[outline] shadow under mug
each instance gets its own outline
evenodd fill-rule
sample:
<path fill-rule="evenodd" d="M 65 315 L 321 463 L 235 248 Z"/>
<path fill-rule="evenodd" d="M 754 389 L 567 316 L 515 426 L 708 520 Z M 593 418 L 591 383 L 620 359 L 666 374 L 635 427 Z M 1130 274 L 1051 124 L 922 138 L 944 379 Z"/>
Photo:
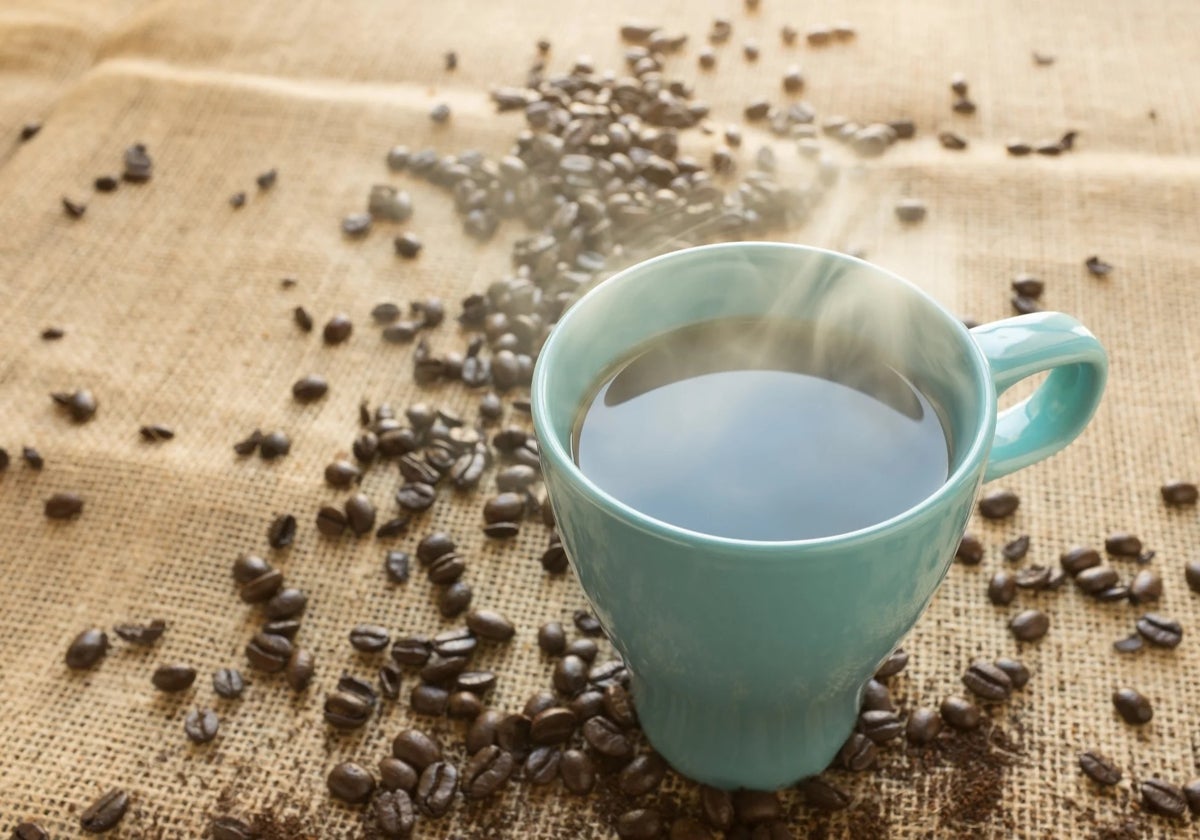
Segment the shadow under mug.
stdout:
<path fill-rule="evenodd" d="M 1080 434 L 1096 408 L 1106 380 L 1107 354 L 1087 329 L 1065 314 L 1048 312 L 1012 318 L 968 330 L 930 297 L 897 276 L 849 256 L 796 245 L 763 242 L 721 244 L 678 251 L 630 267 L 598 285 L 565 313 L 541 350 L 533 375 L 532 408 L 545 479 L 564 547 L 583 590 L 628 669 L 641 727 L 656 750 L 683 775 L 720 788 L 774 789 L 820 772 L 832 761 L 855 725 L 864 684 L 922 614 L 953 559 L 980 484 L 1050 456 Z M 759 542 L 706 535 L 651 518 L 598 488 L 572 461 L 572 424 L 598 380 L 647 339 L 710 318 L 770 316 L 834 323 L 843 330 L 865 334 L 940 408 L 952 455 L 949 478 L 934 494 L 889 520 L 850 533 L 790 542 Z M 1050 369 L 1051 373 L 1030 398 L 998 414 L 997 395 L 1027 376 Z"/>

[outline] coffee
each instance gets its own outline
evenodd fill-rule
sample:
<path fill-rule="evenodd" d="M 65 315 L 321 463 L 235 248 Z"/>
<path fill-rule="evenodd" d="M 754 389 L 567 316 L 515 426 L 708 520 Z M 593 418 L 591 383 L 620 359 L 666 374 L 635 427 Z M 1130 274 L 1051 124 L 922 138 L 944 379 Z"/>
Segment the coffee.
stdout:
<path fill-rule="evenodd" d="M 759 540 L 794 540 L 845 533 L 879 523 L 905 511 L 935 492 L 946 481 L 950 459 L 947 438 L 934 406 L 868 339 L 805 322 L 779 319 L 725 318 L 686 326 L 649 341 L 611 368 L 586 400 L 572 430 L 573 457 L 585 474 L 601 488 L 644 514 L 681 527 L 715 536 Z"/>

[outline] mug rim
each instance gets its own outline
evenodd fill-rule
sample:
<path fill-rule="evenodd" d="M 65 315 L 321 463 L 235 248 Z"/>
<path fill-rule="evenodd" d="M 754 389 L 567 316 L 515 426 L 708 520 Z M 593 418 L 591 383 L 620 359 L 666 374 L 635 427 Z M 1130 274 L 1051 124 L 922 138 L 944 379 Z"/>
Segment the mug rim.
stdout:
<path fill-rule="evenodd" d="M 925 291 L 891 271 L 848 254 L 802 244 L 767 241 L 741 241 L 697 246 L 672 251 L 629 266 L 597 284 L 563 313 L 541 349 L 534 368 L 531 392 L 531 410 L 540 456 L 608 512 L 639 527 L 689 544 L 714 545 L 768 553 L 800 548 L 812 548 L 868 542 L 908 520 L 922 517 L 971 485 L 972 494 L 983 469 L 995 428 L 997 405 L 989 364 L 965 325 Z M 812 254 L 865 268 L 907 288 L 955 331 L 969 351 L 976 400 L 981 406 L 982 419 L 959 464 L 938 489 L 914 505 L 883 521 L 852 531 L 818 537 L 789 540 L 757 540 L 716 535 L 681 527 L 641 512 L 604 490 L 581 470 L 559 440 L 549 421 L 549 370 L 556 345 L 592 299 L 619 292 L 618 287 L 635 281 L 640 274 L 676 260 L 688 259 L 699 253 L 742 250 L 773 250 Z"/>

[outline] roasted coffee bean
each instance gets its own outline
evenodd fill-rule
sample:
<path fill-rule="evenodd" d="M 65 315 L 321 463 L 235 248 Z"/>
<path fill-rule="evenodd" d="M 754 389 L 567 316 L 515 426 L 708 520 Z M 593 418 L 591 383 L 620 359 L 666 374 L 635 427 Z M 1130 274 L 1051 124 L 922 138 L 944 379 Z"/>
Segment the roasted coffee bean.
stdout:
<path fill-rule="evenodd" d="M 1137 557 L 1142 553 L 1143 547 L 1141 540 L 1134 535 L 1124 532 L 1115 532 L 1106 537 L 1105 548 L 1109 554 L 1122 557 Z"/>
<path fill-rule="evenodd" d="M 1200 814 L 1200 777 L 1189 782 L 1183 786 L 1182 791 L 1185 797 L 1187 804 L 1193 815 Z"/>
<path fill-rule="evenodd" d="M 1112 602 L 1123 601 L 1129 598 L 1129 590 L 1127 586 L 1123 584 L 1117 584 L 1095 593 L 1094 597 L 1099 601 L 1104 602 Z"/>
<path fill-rule="evenodd" d="M 219 719 L 214 711 L 207 709 L 195 709 L 190 711 L 185 718 L 184 725 L 185 733 L 189 740 L 198 745 L 207 743 L 214 740 L 219 730 Z"/>
<path fill-rule="evenodd" d="M 1164 503 L 1173 506 L 1186 506 L 1195 505 L 1200 497 L 1200 491 L 1195 483 L 1180 481 L 1171 481 L 1161 486 L 1160 491 Z"/>
<path fill-rule="evenodd" d="M 531 740 L 531 719 L 523 714 L 509 714 L 503 716 L 496 725 L 495 742 L 502 748 L 523 758 L 530 746 Z"/>
<path fill-rule="evenodd" d="M 495 392 L 488 392 L 480 397 L 478 410 L 481 418 L 485 421 L 493 421 L 497 420 L 502 416 L 503 408 L 500 398 Z"/>
<path fill-rule="evenodd" d="M 449 618 L 460 615 L 469 607 L 473 597 L 472 587 L 466 582 L 460 580 L 451 584 L 444 589 L 439 597 L 438 605 L 440 614 L 444 617 Z"/>
<path fill-rule="evenodd" d="M 307 594 L 296 588 L 282 588 L 264 604 L 263 611 L 268 618 L 274 620 L 284 620 L 293 618 L 303 613 L 307 605 Z"/>
<path fill-rule="evenodd" d="M 331 317 L 323 327 L 323 338 L 325 343 L 329 345 L 336 345 L 345 342 L 350 336 L 353 330 L 353 325 L 348 315 L 340 313 Z"/>
<path fill-rule="evenodd" d="M 417 785 L 419 773 L 414 767 L 404 760 L 393 757 L 386 757 L 379 762 L 380 785 L 384 790 L 391 791 L 402 790 L 411 793 Z"/>
<path fill-rule="evenodd" d="M 376 531 L 376 539 L 391 539 L 405 532 L 411 520 L 410 516 L 406 514 L 394 517 L 383 524 Z"/>
<path fill-rule="evenodd" d="M 606 694 L 598 690 L 590 689 L 582 692 L 571 699 L 568 706 L 580 721 L 584 721 L 592 717 L 606 713 L 605 704 Z"/>
<path fill-rule="evenodd" d="M 347 523 L 356 536 L 362 536 L 369 533 L 374 527 L 376 520 L 376 510 L 374 505 L 365 494 L 359 493 L 350 497 L 345 504 L 345 511 Z"/>
<path fill-rule="evenodd" d="M 616 725 L 629 729 L 637 725 L 637 717 L 632 698 L 624 686 L 619 683 L 611 683 L 604 688 L 604 712 Z"/>
<path fill-rule="evenodd" d="M 523 516 L 525 508 L 525 500 L 522 495 L 512 492 L 505 492 L 491 499 L 484 505 L 483 514 L 485 521 L 489 524 L 495 524 L 501 522 L 511 522 L 517 520 Z"/>
<path fill-rule="evenodd" d="M 226 699 L 239 699 L 245 690 L 245 682 L 239 670 L 231 668 L 221 668 L 213 673 L 212 682 L 214 692 L 219 696 Z"/>
<path fill-rule="evenodd" d="M 360 624 L 352 628 L 349 635 L 350 644 L 357 650 L 364 653 L 377 653 L 383 651 L 390 642 L 390 635 L 386 628 L 377 625 L 365 624 Z"/>
<path fill-rule="evenodd" d="M 1003 657 L 996 660 L 994 666 L 1007 675 L 1013 689 L 1020 690 L 1027 684 L 1030 678 L 1030 673 L 1027 667 L 1023 663 L 1018 660 Z"/>
<path fill-rule="evenodd" d="M 263 435 L 258 443 L 260 455 L 264 460 L 273 460 L 277 458 L 286 456 L 290 452 L 291 440 L 283 431 L 275 431 Z"/>
<path fill-rule="evenodd" d="M 1009 627 L 1014 637 L 1021 641 L 1032 642 L 1039 640 L 1047 634 L 1050 625 L 1049 618 L 1045 613 L 1038 610 L 1031 609 L 1020 612 L 1010 620 Z"/>
<path fill-rule="evenodd" d="M 81 496 L 74 492 L 61 492 L 54 494 L 47 499 L 44 505 L 44 513 L 47 518 L 59 520 L 72 519 L 82 513 L 84 502 Z"/>
<path fill-rule="evenodd" d="M 877 680 L 883 680 L 895 675 L 904 670 L 909 660 L 908 654 L 901 648 L 898 648 L 892 652 L 876 670 L 874 677 Z"/>
<path fill-rule="evenodd" d="M 502 642 L 510 640 L 515 634 L 515 626 L 501 614 L 492 610 L 483 609 L 481 610 L 473 610 L 466 616 L 466 623 L 469 629 L 477 636 L 483 639 Z"/>
<path fill-rule="evenodd" d="M 283 574 L 278 570 L 268 566 L 267 570 L 242 585 L 239 590 L 239 596 L 244 603 L 261 603 L 267 601 L 279 591 L 283 582 Z"/>
<path fill-rule="evenodd" d="M 1108 758 L 1094 751 L 1087 751 L 1079 755 L 1079 764 L 1083 772 L 1091 779 L 1099 784 L 1106 786 L 1116 785 L 1122 778 L 1122 772 Z"/>
<path fill-rule="evenodd" d="M 402 675 L 399 667 L 391 662 L 382 666 L 378 672 L 378 676 L 381 694 L 388 699 L 395 700 L 399 698 L 402 679 Z"/>
<path fill-rule="evenodd" d="M 635 757 L 618 773 L 618 786 L 622 793 L 631 797 L 641 796 L 658 788 L 666 774 L 667 768 L 666 762 L 656 753 L 647 753 Z"/>
<path fill-rule="evenodd" d="M 600 754 L 616 758 L 626 758 L 633 754 L 633 745 L 629 739 L 616 724 L 603 717 L 593 717 L 584 722 L 582 730 L 585 741 Z"/>
<path fill-rule="evenodd" d="M 1011 696 L 1013 688 L 1011 680 L 1007 673 L 993 664 L 982 660 L 978 660 L 972 664 L 962 677 L 963 684 L 974 694 L 982 699 L 996 701 L 1006 699 Z"/>
<path fill-rule="evenodd" d="M 569 696 L 576 694 L 583 690 L 587 684 L 587 667 L 584 661 L 576 655 L 568 654 L 557 662 L 552 675 L 552 681 L 555 688 L 560 692 Z"/>
<path fill-rule="evenodd" d="M 1019 506 L 1019 497 L 1010 490 L 996 490 L 985 494 L 979 501 L 978 507 L 980 514 L 989 519 L 1002 519 L 1012 515 Z"/>
<path fill-rule="evenodd" d="M 233 817 L 218 817 L 211 822 L 210 829 L 212 840 L 255 840 L 261 836 L 251 825 L 240 819 Z"/>
<path fill-rule="evenodd" d="M 366 768 L 353 762 L 344 762 L 335 766 L 327 777 L 328 790 L 332 796 L 351 804 L 358 804 L 368 801 L 375 788 L 375 780 Z"/>
<path fill-rule="evenodd" d="M 348 520 L 344 512 L 336 507 L 324 506 L 319 509 L 316 518 L 316 526 L 319 532 L 325 536 L 333 538 L 337 538 L 344 534 L 348 525 Z"/>
<path fill-rule="evenodd" d="M 836 811 L 845 809 L 850 805 L 852 800 L 849 794 L 837 787 L 816 777 L 804 780 L 796 787 L 804 797 L 807 804 L 815 809 L 823 811 Z"/>
<path fill-rule="evenodd" d="M 1042 296 L 1045 286 L 1044 282 L 1034 276 L 1027 274 L 1020 274 L 1015 277 L 1011 283 L 1012 290 L 1021 296 L 1037 300 Z"/>
<path fill-rule="evenodd" d="M 280 514 L 273 519 L 268 528 L 268 544 L 275 549 L 280 549 L 288 547 L 293 544 L 296 531 L 296 518 L 290 514 Z"/>
<path fill-rule="evenodd" d="M 474 720 L 485 708 L 483 700 L 474 692 L 461 690 L 449 695 L 447 707 L 447 712 L 450 717 L 467 720 Z"/>
<path fill-rule="evenodd" d="M 431 685 L 424 684 L 414 687 L 410 695 L 410 707 L 419 714 L 431 716 L 440 716 L 446 713 L 448 703 L 449 693 L 444 689 Z"/>
<path fill-rule="evenodd" d="M 495 745 L 489 745 L 471 755 L 464 768 L 462 778 L 463 792 L 466 799 L 483 799 L 496 793 L 507 781 L 516 767 L 512 754 Z"/>
<path fill-rule="evenodd" d="M 1045 589 L 1049 583 L 1052 574 L 1050 569 L 1037 565 L 1016 571 L 1014 578 L 1017 587 L 1037 591 Z"/>
<path fill-rule="evenodd" d="M 192 686 L 196 677 L 196 669 L 186 664 L 177 663 L 168 665 L 159 665 L 152 674 L 152 684 L 159 690 L 167 693 L 184 691 Z"/>
<path fill-rule="evenodd" d="M 1031 314 L 1041 311 L 1041 305 L 1034 299 L 1019 295 L 1014 295 L 1011 300 L 1012 307 L 1015 313 L 1019 315 Z"/>
<path fill-rule="evenodd" d="M 1147 613 L 1137 619 L 1135 626 L 1136 630 L 1146 641 L 1155 646 L 1167 648 L 1175 648 L 1181 643 L 1183 632 L 1182 626 L 1176 621 L 1154 613 Z"/>
<path fill-rule="evenodd" d="M 448 585 L 457 581 L 465 571 L 466 567 L 465 562 L 457 553 L 448 553 L 438 558 L 428 567 L 427 576 L 432 583 L 439 585 Z"/>
<path fill-rule="evenodd" d="M 303 691 L 308 687 L 312 680 L 315 670 L 315 656 L 309 651 L 302 648 L 295 648 L 285 668 L 285 678 L 291 688 L 296 691 Z"/>
<path fill-rule="evenodd" d="M 588 670 L 588 682 L 599 688 L 604 688 L 612 684 L 618 684 L 622 681 L 627 679 L 627 670 L 620 659 L 612 659 L 601 663 L 595 664 Z M 567 655 L 574 655 L 569 650 Z"/>
<path fill-rule="evenodd" d="M 1184 792 L 1177 786 L 1160 779 L 1152 778 L 1142 782 L 1140 788 L 1143 806 L 1152 813 L 1175 818 L 1183 817 L 1188 809 L 1188 801 L 1185 797 Z"/>
<path fill-rule="evenodd" d="M 559 744 L 563 743 L 569 739 L 578 724 L 578 720 L 573 712 L 566 708 L 560 707 L 555 707 L 542 710 L 531 718 L 530 737 L 532 743 L 540 745 Z"/>
<path fill-rule="evenodd" d="M 955 98 L 952 104 L 952 110 L 956 113 L 966 115 L 970 115 L 976 112 L 976 105 L 972 100 L 964 96 Z"/>
<path fill-rule="evenodd" d="M 407 729 L 396 736 L 392 742 L 392 752 L 394 757 L 407 763 L 418 772 L 422 771 L 432 764 L 442 760 L 443 754 L 441 744 L 433 737 L 418 729 Z"/>
<path fill-rule="evenodd" d="M 453 766 L 443 761 L 437 761 L 425 768 L 421 774 L 418 783 L 414 801 L 419 811 L 427 817 L 436 819 L 445 815 L 453 803 L 458 786 L 458 772 Z"/>
<path fill-rule="evenodd" d="M 353 213 L 343 217 L 341 224 L 341 228 L 344 234 L 350 237 L 361 237 L 368 233 L 372 225 L 372 216 L 368 213 Z"/>
<path fill-rule="evenodd" d="M 938 134 L 939 141 L 943 148 L 950 150 L 962 150 L 967 148 L 968 144 L 967 140 L 953 132 L 947 131 L 943 131 Z"/>
<path fill-rule="evenodd" d="M 1006 150 L 1010 155 L 1019 157 L 1028 155 L 1033 151 L 1033 147 L 1028 143 L 1019 139 L 1011 139 L 1005 145 Z"/>
<path fill-rule="evenodd" d="M 746 824 L 753 825 L 769 822 L 778 819 L 782 812 L 782 805 L 776 793 L 772 791 L 739 790 L 732 793 L 732 801 L 734 812 L 738 821 Z"/>
<path fill-rule="evenodd" d="M 410 481 L 401 486 L 396 494 L 397 501 L 401 508 L 414 512 L 421 512 L 431 507 L 436 498 L 436 489 L 432 486 L 423 482 L 414 482 Z"/>
<path fill-rule="evenodd" d="M 375 704 L 373 695 L 365 695 L 351 690 L 338 690 L 326 696 L 323 708 L 323 715 L 326 722 L 337 729 L 347 730 L 359 728 L 365 724 L 374 708 Z"/>
<path fill-rule="evenodd" d="M 984 554 L 984 547 L 981 541 L 975 536 L 970 534 L 965 534 L 961 540 L 955 556 L 958 561 L 965 565 L 977 565 L 983 560 Z"/>
<path fill-rule="evenodd" d="M 905 734 L 909 743 L 917 745 L 924 745 L 934 740 L 941 730 L 942 720 L 937 711 L 927 707 L 919 707 L 912 710 L 908 718 L 905 729 Z"/>
<path fill-rule="evenodd" d="M 473 720 L 465 735 L 465 745 L 468 752 L 474 752 L 486 746 L 497 742 L 498 730 L 505 716 L 501 713 L 492 709 L 485 709 L 478 717 Z"/>
<path fill-rule="evenodd" d="M 398 236 L 394 240 L 394 247 L 396 254 L 404 258 L 409 259 L 415 258 L 420 252 L 423 244 L 419 238 L 411 233 L 406 233 Z"/>
<path fill-rule="evenodd" d="M 1126 722 L 1133 725 L 1140 725 L 1149 722 L 1153 716 L 1153 709 L 1149 700 L 1139 692 L 1131 688 L 1119 688 L 1113 692 L 1112 701 L 1117 711 Z"/>
<path fill-rule="evenodd" d="M 401 309 L 397 304 L 390 302 L 381 302 L 372 308 L 370 314 L 373 321 L 378 325 L 383 326 L 394 322 L 401 316 Z"/>
<path fill-rule="evenodd" d="M 1012 562 L 1017 562 L 1024 558 L 1027 554 L 1030 546 L 1030 539 L 1029 535 L 1021 535 L 1021 536 L 1005 544 L 1002 550 L 1002 554 L 1005 560 Z"/>
<path fill-rule="evenodd" d="M 897 712 L 878 710 L 880 711 L 865 711 L 860 715 L 857 729 L 877 744 L 883 744 L 900 736 L 904 731 L 904 724 Z"/>
<path fill-rule="evenodd" d="M 495 672 L 484 670 L 476 670 L 472 671 L 464 671 L 458 674 L 455 683 L 457 689 L 472 692 L 478 695 L 484 695 L 495 686 L 497 679 Z"/>
<path fill-rule="evenodd" d="M 274 673 L 282 671 L 290 658 L 293 651 L 293 645 L 286 637 L 273 635 L 260 632 L 247 644 L 245 651 L 248 660 L 254 668 L 269 673 Z"/>
<path fill-rule="evenodd" d="M 1098 256 L 1092 255 L 1085 260 L 1085 266 L 1092 275 L 1098 277 L 1102 277 L 1106 276 L 1112 272 L 1113 266 L 1102 259 Z"/>
<path fill-rule="evenodd" d="M 296 306 L 293 310 L 293 320 L 299 329 L 306 333 L 311 332 L 314 326 L 314 322 L 310 313 L 302 306 Z"/>
<path fill-rule="evenodd" d="M 1200 560 L 1188 560 L 1185 565 L 1185 580 L 1189 588 L 1194 592 L 1200 593 Z"/>
<path fill-rule="evenodd" d="M 542 712 L 560 705 L 557 695 L 550 691 L 544 689 L 535 692 L 528 697 L 522 711 L 523 714 L 532 720 Z"/>
<path fill-rule="evenodd" d="M 503 492 L 514 492 L 518 493 L 528 488 L 536 482 L 538 475 L 534 468 L 519 464 L 505 467 L 496 474 L 496 487 Z"/>
<path fill-rule="evenodd" d="M 94 801 L 80 814 L 80 826 L 87 833 L 102 833 L 116 827 L 121 821 L 127 812 L 130 800 L 128 794 L 118 789 L 111 789 Z"/>
<path fill-rule="evenodd" d="M 429 640 L 422 637 L 415 636 L 398 639 L 392 646 L 391 657 L 398 665 L 419 666 L 424 665 L 431 655 L 432 648 Z"/>
<path fill-rule="evenodd" d="M 894 211 L 898 220 L 904 223 L 917 223 L 921 221 L 926 217 L 927 211 L 925 203 L 917 199 L 907 198 L 899 201 L 895 204 Z"/>
<path fill-rule="evenodd" d="M 468 664 L 468 659 L 464 656 L 453 656 L 447 657 L 434 653 L 420 671 L 419 676 L 423 681 L 432 685 L 441 685 L 451 683 L 465 670 Z"/>
<path fill-rule="evenodd" d="M 109 647 L 109 641 L 106 633 L 98 628 L 92 628 L 81 632 L 72 640 L 65 655 L 65 662 L 68 667 L 74 670 L 85 670 L 96 666 L 105 656 Z"/>
<path fill-rule="evenodd" d="M 174 439 L 175 435 L 173 430 L 165 425 L 157 424 L 142 425 L 139 429 L 139 434 L 144 441 L 151 442 L 156 442 Z"/>
<path fill-rule="evenodd" d="M 306 403 L 315 401 L 325 396 L 328 391 L 328 383 L 325 378 L 315 374 L 310 374 L 296 381 L 292 388 L 293 397 L 299 402 Z"/>
<path fill-rule="evenodd" d="M 856 772 L 863 771 L 875 764 L 878 754 L 878 749 L 873 741 L 861 733 L 853 731 L 844 744 L 837 755 L 835 762 L 844 769 Z"/>
<path fill-rule="evenodd" d="M 294 641 L 295 637 L 299 631 L 301 624 L 299 620 L 295 619 L 279 619 L 269 621 L 263 624 L 261 628 L 262 632 L 269 634 L 282 636 Z"/>
<path fill-rule="evenodd" d="M 565 787 L 571 794 L 584 795 L 590 793 L 595 786 L 596 774 L 592 759 L 585 752 L 575 749 L 568 749 L 563 752 L 559 764 L 559 770 Z"/>
<path fill-rule="evenodd" d="M 1093 566 L 1078 573 L 1075 578 L 1076 585 L 1083 591 L 1089 594 L 1095 595 L 1119 583 L 1119 576 L 1114 568 L 1101 566 Z"/>
<path fill-rule="evenodd" d="M 417 546 L 416 555 L 420 563 L 427 566 L 439 557 L 456 549 L 455 541 L 446 532 L 434 532 L 422 538 Z"/>
<path fill-rule="evenodd" d="M 565 572 L 568 567 L 568 558 L 564 548 L 558 537 L 554 534 L 551 538 L 547 548 L 540 558 L 541 565 L 546 572 L 553 574 L 559 574 Z M 547 505 L 542 509 L 547 512 L 551 508 Z"/>
<path fill-rule="evenodd" d="M 1119 653 L 1135 653 L 1141 650 L 1144 645 L 1142 638 L 1139 634 L 1135 633 L 1118 640 L 1113 643 L 1114 650 Z"/>
<path fill-rule="evenodd" d="M 30 446 L 22 446 L 22 458 L 31 469 L 40 470 L 44 467 L 44 460 L 40 453 L 34 448 Z"/>
<path fill-rule="evenodd" d="M 638 808 L 621 814 L 617 817 L 615 829 L 620 840 L 653 840 L 661 835 L 662 825 L 661 818 L 657 811 L 651 808 Z"/>
<path fill-rule="evenodd" d="M 558 777 L 562 753 L 558 747 L 544 746 L 533 749 L 527 757 L 524 764 L 523 773 L 525 780 L 531 784 L 538 785 L 548 784 Z"/>
<path fill-rule="evenodd" d="M 544 623 L 539 629 L 537 639 L 539 648 L 547 655 L 554 656 L 562 654 L 566 648 L 566 636 L 562 623 L 555 621 Z"/>
<path fill-rule="evenodd" d="M 983 719 L 979 707 L 969 701 L 959 697 L 952 697 L 944 699 L 940 706 L 940 714 L 944 721 L 954 728 L 962 730 L 972 730 L 978 728 Z"/>
<path fill-rule="evenodd" d="M 51 394 L 52 399 L 59 405 L 65 408 L 75 422 L 80 423 L 90 420 L 95 414 L 97 407 L 97 403 L 93 394 L 88 389 L 79 389 L 72 393 L 58 392 Z"/>
<path fill-rule="evenodd" d="M 470 656 L 477 646 L 477 641 L 473 633 L 467 628 L 454 628 L 440 632 L 434 636 L 432 642 L 433 650 L 443 656 Z"/>
<path fill-rule="evenodd" d="M 1163 590 L 1163 584 L 1161 576 L 1156 572 L 1149 569 L 1142 569 L 1135 576 L 1129 587 L 1129 595 L 1131 602 L 1137 604 L 1157 601 L 1161 597 Z"/>
<path fill-rule="evenodd" d="M 260 190 L 268 190 L 276 184 L 277 180 L 277 170 L 273 168 L 256 175 L 256 184 Z"/>
<path fill-rule="evenodd" d="M 1000 569 L 992 577 L 986 590 L 990 601 L 995 605 L 1004 606 L 1012 603 L 1016 596 L 1017 582 L 1015 575 L 1005 569 Z"/>
<path fill-rule="evenodd" d="M 576 610 L 573 616 L 573 621 L 577 630 L 587 636 L 596 637 L 603 635 L 603 628 L 598 619 L 587 610 Z"/>
<path fill-rule="evenodd" d="M 1072 575 L 1077 575 L 1085 570 L 1099 565 L 1101 561 L 1099 553 L 1093 549 L 1079 546 L 1074 546 L 1060 556 L 1060 563 L 1064 571 Z"/>
<path fill-rule="evenodd" d="M 885 685 L 877 680 L 871 678 L 863 689 L 862 710 L 877 710 L 894 711 L 895 707 L 891 700 L 889 691 Z"/>
<path fill-rule="evenodd" d="M 385 572 L 390 582 L 398 584 L 406 583 L 410 575 L 410 557 L 406 552 L 394 550 L 386 553 L 384 563 Z"/>
<path fill-rule="evenodd" d="M 408 792 L 397 789 L 385 791 L 376 795 L 372 803 L 376 829 L 384 838 L 407 838 L 412 834 L 415 824 L 415 817 L 412 802 Z"/>

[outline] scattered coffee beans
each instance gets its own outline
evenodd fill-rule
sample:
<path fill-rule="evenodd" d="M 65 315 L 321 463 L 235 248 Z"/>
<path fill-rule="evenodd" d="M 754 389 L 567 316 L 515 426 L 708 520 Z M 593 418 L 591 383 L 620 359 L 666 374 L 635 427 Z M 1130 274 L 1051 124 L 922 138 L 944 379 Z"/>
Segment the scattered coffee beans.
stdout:
<path fill-rule="evenodd" d="M 1100 785 L 1109 786 L 1115 785 L 1122 779 L 1122 772 L 1109 759 L 1094 751 L 1089 751 L 1080 754 L 1079 759 L 1080 769 L 1091 779 Z"/>
<path fill-rule="evenodd" d="M 981 515 L 989 519 L 1002 519 L 1011 516 L 1019 506 L 1019 497 L 1010 490 L 995 490 L 987 493 L 979 501 L 978 508 Z"/>
<path fill-rule="evenodd" d="M 367 769 L 353 762 L 344 762 L 335 766 L 327 777 L 327 786 L 331 795 L 348 803 L 355 804 L 366 802 L 374 791 L 375 787 L 375 780 Z"/>
<path fill-rule="evenodd" d="M 109 641 L 106 633 L 98 628 L 91 628 L 81 632 L 73 639 L 65 655 L 65 660 L 67 667 L 76 670 L 90 669 L 99 663 L 107 653 L 109 646 Z"/>
<path fill-rule="evenodd" d="M 1126 722 L 1133 725 L 1140 725 L 1149 722 L 1153 716 L 1153 711 L 1151 703 L 1144 695 L 1132 688 L 1120 688 L 1113 692 L 1112 701 L 1117 711 Z"/>
<path fill-rule="evenodd" d="M 117 826 L 125 815 L 128 809 L 130 800 L 128 794 L 118 789 L 113 789 L 104 794 L 90 804 L 80 815 L 80 826 L 87 833 L 103 833 Z"/>

